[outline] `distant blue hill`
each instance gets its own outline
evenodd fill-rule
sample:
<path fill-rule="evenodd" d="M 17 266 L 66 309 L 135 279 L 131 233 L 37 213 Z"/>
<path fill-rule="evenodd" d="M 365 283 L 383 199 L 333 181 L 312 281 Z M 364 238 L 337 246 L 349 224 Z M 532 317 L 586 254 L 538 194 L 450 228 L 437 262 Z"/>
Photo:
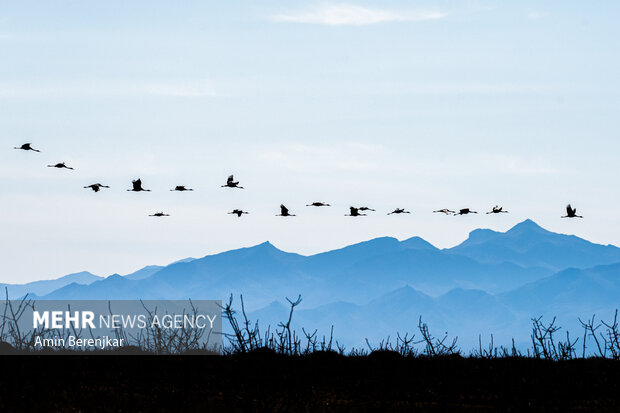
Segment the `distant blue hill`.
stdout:
<path fill-rule="evenodd" d="M 586 269 L 568 269 L 557 273 L 553 275 L 525 285 L 512 291 L 497 295 L 503 302 L 522 313 L 531 315 L 540 314 L 583 314 L 585 308 L 590 312 L 607 311 L 613 308 L 620 308 L 620 263 L 610 265 L 598 266 Z"/>
<path fill-rule="evenodd" d="M 508 262 L 525 267 L 542 267 L 556 272 L 568 268 L 583 268 L 620 262 L 620 248 L 613 246 L 595 244 L 575 236 L 555 233 L 545 230 L 529 219 L 520 223 L 505 233 L 497 232 L 487 229 L 479 229 L 471 232 L 468 239 L 461 244 L 446 251 L 472 258 L 483 263 L 496 263 Z"/>
<path fill-rule="evenodd" d="M 83 285 L 87 285 L 99 280 L 103 280 L 104 278 L 83 270 L 82 272 L 70 274 L 56 279 L 35 281 L 23 284 L 8 284 L 0 283 L 0 291 L 3 299 L 5 295 L 5 288 L 8 290 L 9 298 L 14 299 L 21 297 L 29 293 L 31 293 L 39 296 L 48 294 L 55 290 L 56 290 L 72 283 L 78 283 Z"/>
<path fill-rule="evenodd" d="M 149 277 L 160 270 L 164 268 L 163 266 L 151 265 L 146 266 L 135 272 L 124 276 L 126 279 L 137 280 L 144 279 Z M 118 275 L 117 273 L 113 275 Z"/>

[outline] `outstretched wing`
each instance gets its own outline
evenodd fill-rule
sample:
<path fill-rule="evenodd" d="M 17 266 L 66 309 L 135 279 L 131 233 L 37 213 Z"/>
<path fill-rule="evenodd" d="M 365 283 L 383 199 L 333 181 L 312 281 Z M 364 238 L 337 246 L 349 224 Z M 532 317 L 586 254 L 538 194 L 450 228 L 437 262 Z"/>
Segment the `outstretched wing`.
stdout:
<path fill-rule="evenodd" d="M 282 203 L 280 206 L 281 210 L 281 214 L 283 215 L 287 215 L 289 211 L 288 208 L 286 208 Z"/>
<path fill-rule="evenodd" d="M 569 203 L 566 207 L 567 215 L 569 215 L 569 216 L 575 213 L 575 212 L 572 208 L 570 204 Z"/>
<path fill-rule="evenodd" d="M 133 189 L 135 190 L 139 190 L 141 187 L 141 179 L 139 178 L 136 180 L 132 181 Z"/>
<path fill-rule="evenodd" d="M 229 184 L 233 182 L 234 181 L 234 177 L 235 176 L 231 175 L 227 178 L 227 183 Z"/>

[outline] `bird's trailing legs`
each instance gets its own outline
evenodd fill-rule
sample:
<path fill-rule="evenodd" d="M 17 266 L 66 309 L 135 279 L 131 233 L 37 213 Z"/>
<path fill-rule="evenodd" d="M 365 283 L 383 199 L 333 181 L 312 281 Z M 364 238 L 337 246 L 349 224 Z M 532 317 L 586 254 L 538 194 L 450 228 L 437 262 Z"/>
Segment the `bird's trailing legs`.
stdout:
<path fill-rule="evenodd" d="M 576 208 L 572 208 L 570 204 L 569 203 L 566 207 L 567 215 L 563 216 L 560 217 L 563 218 L 583 218 L 583 216 L 577 215 L 576 214 Z"/>
<path fill-rule="evenodd" d="M 363 214 L 359 213 L 360 208 L 352 207 L 351 205 L 350 210 L 350 214 L 345 214 L 345 216 L 350 216 L 354 217 L 359 216 L 366 216 L 366 214 Z"/>
<path fill-rule="evenodd" d="M 282 204 L 280 205 L 281 213 L 275 216 L 297 216 L 294 214 L 290 214 L 288 208 L 287 208 Z"/>
<path fill-rule="evenodd" d="M 234 214 L 241 218 L 242 214 L 248 214 L 250 213 L 239 209 L 235 209 L 227 214 Z"/>
<path fill-rule="evenodd" d="M 73 170 L 74 168 L 66 166 L 64 161 L 63 163 L 59 163 L 52 165 L 47 165 L 47 167 L 50 167 L 62 169 L 68 169 Z"/>
<path fill-rule="evenodd" d="M 179 185 L 169 191 L 193 191 L 193 189 L 189 188 L 187 188 L 183 185 Z"/>
<path fill-rule="evenodd" d="M 491 211 L 485 213 L 488 214 L 507 213 L 508 213 L 508 211 L 504 211 L 503 208 L 496 205 L 497 206 L 493 207 Z"/>
<path fill-rule="evenodd" d="M 464 215 L 471 213 L 478 213 L 475 211 L 473 211 L 468 208 L 463 208 L 465 209 L 460 209 L 459 212 L 454 214 L 455 216 Z"/>
<path fill-rule="evenodd" d="M 388 215 L 395 214 L 410 213 L 410 212 L 405 210 L 402 208 L 398 208 L 393 211 L 387 214 Z"/>
<path fill-rule="evenodd" d="M 137 179 L 132 181 L 132 189 L 127 189 L 127 191 L 138 192 L 145 191 L 149 192 L 152 190 L 142 188 L 142 183 L 140 178 Z"/>
<path fill-rule="evenodd" d="M 99 183 L 95 183 L 97 184 L 87 185 L 89 186 L 84 186 L 84 188 L 89 188 L 93 190 L 95 192 L 99 192 L 101 188 L 109 188 L 109 186 L 103 185 Z"/>
<path fill-rule="evenodd" d="M 14 149 L 23 150 L 29 151 L 40 152 L 40 150 L 35 149 L 31 147 L 31 143 L 27 143 L 23 144 L 19 147 L 14 147 Z"/>
<path fill-rule="evenodd" d="M 238 185 L 239 183 L 238 181 L 234 181 L 234 177 L 235 176 L 231 175 L 227 178 L 227 182 L 226 184 L 221 186 L 222 187 L 226 187 L 235 188 L 244 189 L 243 187 Z"/>
<path fill-rule="evenodd" d="M 443 213 L 447 215 L 453 214 L 457 213 L 456 212 L 445 208 L 443 209 L 433 211 L 433 213 Z"/>

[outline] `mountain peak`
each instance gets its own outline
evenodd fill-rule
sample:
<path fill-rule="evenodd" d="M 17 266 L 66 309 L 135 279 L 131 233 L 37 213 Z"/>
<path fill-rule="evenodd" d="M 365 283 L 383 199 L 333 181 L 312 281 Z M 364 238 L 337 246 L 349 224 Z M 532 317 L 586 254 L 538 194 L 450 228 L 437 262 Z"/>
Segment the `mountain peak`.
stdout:
<path fill-rule="evenodd" d="M 490 229 L 475 229 L 469 233 L 467 242 L 471 243 L 473 242 L 478 243 L 485 242 L 489 240 L 495 236 L 501 234 L 497 232 Z"/>
<path fill-rule="evenodd" d="M 400 242 L 400 245 L 404 247 L 409 249 L 432 250 L 438 250 L 435 246 L 430 243 L 422 238 L 417 236 L 412 237 Z"/>
<path fill-rule="evenodd" d="M 255 245 L 254 248 L 271 249 L 279 249 L 273 245 L 270 241 L 265 241 L 265 242 Z"/>
<path fill-rule="evenodd" d="M 513 226 L 507 233 L 513 233 L 535 232 L 539 233 L 548 232 L 548 231 L 541 227 L 529 218 Z"/>

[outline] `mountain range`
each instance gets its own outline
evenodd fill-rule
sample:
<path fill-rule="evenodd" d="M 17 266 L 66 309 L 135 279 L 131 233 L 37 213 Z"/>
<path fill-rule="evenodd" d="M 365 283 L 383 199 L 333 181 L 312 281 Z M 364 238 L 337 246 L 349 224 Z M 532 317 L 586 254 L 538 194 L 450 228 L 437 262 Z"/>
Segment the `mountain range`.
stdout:
<path fill-rule="evenodd" d="M 297 327 L 328 332 L 332 324 L 342 343 L 361 345 L 365 337 L 378 340 L 398 331 L 415 331 L 419 316 L 432 327 L 458 334 L 465 345 L 476 345 L 479 332 L 506 340 L 518 336 L 528 341 L 530 318 L 536 316 L 560 316 L 572 329 L 577 326 L 577 317 L 590 317 L 593 313 L 610 314 L 620 303 L 620 247 L 592 243 L 572 235 L 557 234 L 544 229 L 527 219 L 505 232 L 477 229 L 461 244 L 449 249 L 439 249 L 417 236 L 402 241 L 389 237 L 378 238 L 328 252 L 307 256 L 281 251 L 269 242 L 195 259 L 189 258 L 164 266 L 147 266 L 132 274 L 101 277 L 85 272 L 70 275 L 56 279 L 19 285 L 5 285 L 11 297 L 18 297 L 28 293 L 35 299 L 226 299 L 233 293 L 237 304 L 241 293 L 251 316 L 265 324 L 277 325 L 288 313 L 284 298 L 302 295 L 303 303 L 295 313 L 294 322 Z"/>

